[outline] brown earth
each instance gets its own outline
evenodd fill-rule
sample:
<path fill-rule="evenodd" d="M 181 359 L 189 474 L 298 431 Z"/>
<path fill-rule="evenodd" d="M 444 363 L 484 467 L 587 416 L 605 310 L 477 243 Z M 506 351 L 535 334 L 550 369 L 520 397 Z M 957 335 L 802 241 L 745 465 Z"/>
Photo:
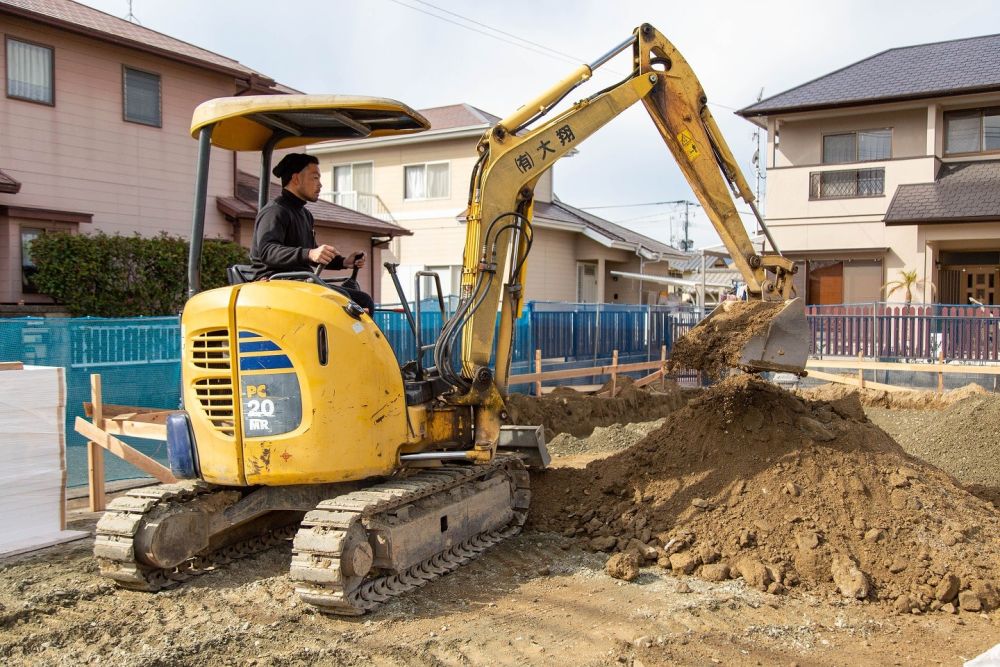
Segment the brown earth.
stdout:
<path fill-rule="evenodd" d="M 299 603 L 287 575 L 291 547 L 285 545 L 206 574 L 177 589 L 153 595 L 120 590 L 98 576 L 90 539 L 0 561 L 0 664 L 22 665 L 501 665 L 554 664 L 631 666 L 731 664 L 768 665 L 959 665 L 1000 641 L 1000 611 L 970 612 L 996 604 L 988 582 L 996 576 L 998 512 L 958 489 L 949 475 L 907 456 L 884 432 L 864 420 L 857 397 L 811 403 L 749 378 L 731 378 L 683 407 L 684 397 L 666 400 L 674 406 L 662 424 L 601 425 L 589 437 L 566 440 L 569 457 L 556 459 L 556 468 L 533 476 L 535 495 L 529 529 L 457 571 L 360 618 L 325 617 Z M 607 574 L 607 554 L 594 552 L 589 526 L 601 520 L 615 536 L 650 533 L 650 544 L 629 546 Z M 635 445 L 577 471 L 558 466 L 629 446 Z M 957 590 L 958 613 L 926 613 Z M 75 511 L 70 528 L 91 530 L 97 515 Z M 630 412 L 589 407 L 586 413 L 594 423 Z M 565 403 L 540 399 L 568 425 Z M 974 410 L 954 418 L 983 421 L 990 416 Z M 856 594 L 868 584 L 866 601 L 842 595 L 837 588 Z M 595 515 L 577 536 L 581 518 L 592 509 Z M 950 409 L 921 413 L 946 420 Z M 918 411 L 894 410 L 896 418 Z M 653 553 L 666 567 L 652 566 Z"/>
<path fill-rule="evenodd" d="M 1000 641 L 1000 613 L 916 616 L 888 614 L 876 606 L 842 602 L 823 604 L 809 595 L 771 595 L 747 587 L 740 579 L 714 583 L 691 578 L 679 579 L 666 570 L 646 567 L 630 585 L 604 574 L 605 556 L 579 550 L 570 539 L 532 531 L 502 543 L 460 570 L 389 603 L 373 614 L 356 618 L 326 617 L 299 604 L 287 576 L 291 549 L 287 545 L 226 566 L 170 591 L 150 595 L 118 589 L 97 575 L 90 539 L 0 562 L 0 665 L 86 665 L 144 667 L 221 665 L 296 666 L 347 666 L 554 665 L 636 667 L 679 665 L 959 665 Z M 94 514 L 73 521 L 71 529 L 92 529 Z"/>
<path fill-rule="evenodd" d="M 561 432 L 580 437 L 589 436 L 595 427 L 629 423 L 651 421 L 665 416 L 682 407 L 691 394 L 689 390 L 682 390 L 673 382 L 667 382 L 662 390 L 658 388 L 637 388 L 629 377 L 620 377 L 618 381 L 618 389 L 614 398 L 605 398 L 584 394 L 567 387 L 561 387 L 542 397 L 534 397 L 517 394 L 510 395 L 507 403 L 510 424 L 544 425 L 547 439 L 551 439 Z"/>
<path fill-rule="evenodd" d="M 989 392 L 975 382 L 940 394 L 934 391 L 916 390 L 900 392 L 891 392 L 866 388 L 862 390 L 847 385 L 830 383 L 800 391 L 799 395 L 809 400 L 818 401 L 833 401 L 855 394 L 864 406 L 891 409 L 940 410 L 970 398 L 990 396 Z"/>
<path fill-rule="evenodd" d="M 784 302 L 744 301 L 727 301 L 709 317 L 704 320 L 675 342 L 671 351 L 671 368 L 675 370 L 690 369 L 702 371 L 712 378 L 720 377 L 731 367 L 738 367 L 743 349 L 753 337 L 766 332 L 773 318 L 784 306 Z"/>
<path fill-rule="evenodd" d="M 749 375 L 728 378 L 667 418 L 665 425 L 632 448 L 592 463 L 582 470 L 552 470 L 539 475 L 532 526 L 576 537 L 587 548 L 610 552 L 634 549 L 676 573 L 695 573 L 715 579 L 740 576 L 750 584 L 779 594 L 789 588 L 833 598 L 845 597 L 890 603 L 901 611 L 962 607 L 971 610 L 996 608 L 1000 599 L 992 584 L 1000 573 L 1000 512 L 962 489 L 951 476 L 906 454 L 898 444 L 866 419 L 856 395 L 832 402 L 809 402 Z"/>

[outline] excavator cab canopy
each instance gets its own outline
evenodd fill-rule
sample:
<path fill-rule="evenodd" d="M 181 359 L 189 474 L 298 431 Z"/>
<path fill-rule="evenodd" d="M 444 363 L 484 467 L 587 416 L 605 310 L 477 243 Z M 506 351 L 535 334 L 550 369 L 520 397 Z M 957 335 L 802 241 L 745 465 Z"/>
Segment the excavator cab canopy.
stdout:
<path fill-rule="evenodd" d="M 232 151 L 256 151 L 261 153 L 258 208 L 263 208 L 268 196 L 272 154 L 275 149 L 288 149 L 331 140 L 368 138 L 421 132 L 430 128 L 429 121 L 402 102 L 384 98 L 341 95 L 315 95 L 298 94 L 216 98 L 200 104 L 194 111 L 190 134 L 199 141 L 196 187 L 188 271 L 188 297 L 200 291 L 200 263 L 206 208 L 209 161 L 212 146 Z"/>

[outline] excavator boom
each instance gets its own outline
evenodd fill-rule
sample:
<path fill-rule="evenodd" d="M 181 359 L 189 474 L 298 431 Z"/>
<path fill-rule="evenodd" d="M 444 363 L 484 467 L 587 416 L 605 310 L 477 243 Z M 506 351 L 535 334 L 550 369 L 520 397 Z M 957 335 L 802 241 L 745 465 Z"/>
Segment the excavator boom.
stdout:
<path fill-rule="evenodd" d="M 488 397 L 491 375 L 489 368 L 496 341 L 495 387 L 501 394 L 506 391 L 513 337 L 513 324 L 524 301 L 525 259 L 531 244 L 531 213 L 534 187 L 542 173 L 573 148 L 640 99 L 729 252 L 755 300 L 784 302 L 792 297 L 793 262 L 778 254 L 759 254 L 751 243 L 732 197 L 742 198 L 756 213 L 753 196 L 709 109 L 706 95 L 693 71 L 678 50 L 652 26 L 644 23 L 631 36 L 592 63 L 578 67 L 571 74 L 494 126 L 481 140 L 469 198 L 461 300 L 455 316 L 444 327 L 435 349 L 435 363 L 444 380 L 456 388 L 456 401 L 484 405 L 497 399 Z M 737 365 L 749 370 L 774 370 L 777 365 L 753 358 L 753 350 L 764 350 L 769 357 L 778 356 L 782 369 L 800 371 L 806 362 L 799 339 L 805 340 L 806 322 L 801 308 L 792 308 L 781 317 L 782 327 L 768 328 L 750 342 Z M 624 80 L 578 102 L 565 111 L 534 126 L 575 88 L 590 79 L 595 69 L 631 46 L 633 70 Z M 476 442 L 486 443 L 493 437 L 499 421 L 487 410 L 479 410 Z M 461 339 L 461 368 L 453 367 L 453 351 Z M 498 338 L 494 341 L 496 305 L 501 312 Z M 718 325 L 723 320 L 714 312 L 705 323 Z"/>

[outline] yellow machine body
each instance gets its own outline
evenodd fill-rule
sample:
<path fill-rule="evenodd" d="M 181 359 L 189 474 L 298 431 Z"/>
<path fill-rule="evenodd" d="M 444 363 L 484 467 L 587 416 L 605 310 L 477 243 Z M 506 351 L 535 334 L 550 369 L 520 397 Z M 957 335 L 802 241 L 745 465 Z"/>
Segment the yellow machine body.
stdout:
<path fill-rule="evenodd" d="M 184 341 L 182 377 L 185 407 L 191 416 L 202 479 L 222 485 L 294 485 L 358 480 L 392 473 L 398 466 L 399 449 L 407 442 L 408 427 L 402 379 L 394 353 L 375 323 L 365 313 L 355 317 L 347 313 L 348 299 L 337 292 L 312 283 L 280 280 L 213 289 L 196 295 L 186 305 L 182 319 Z"/>

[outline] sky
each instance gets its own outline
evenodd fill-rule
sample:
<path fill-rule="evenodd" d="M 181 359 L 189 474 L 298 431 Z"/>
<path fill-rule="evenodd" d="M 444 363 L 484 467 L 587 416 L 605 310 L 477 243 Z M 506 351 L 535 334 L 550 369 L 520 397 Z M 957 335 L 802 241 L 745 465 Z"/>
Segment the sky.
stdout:
<path fill-rule="evenodd" d="M 753 125 L 733 113 L 754 102 L 762 88 L 766 98 L 890 48 L 1000 32 L 1000 2 L 972 0 L 942 6 L 940 1 L 843 0 L 826 4 L 795 1 L 704 0 L 697 2 L 611 0 L 505 0 L 501 2 L 460 2 L 456 0 L 306 0 L 284 3 L 255 0 L 132 0 L 132 12 L 142 25 L 230 57 L 283 83 L 308 93 L 341 93 L 393 98 L 419 109 L 465 102 L 503 117 L 565 76 L 579 63 L 593 61 L 648 21 L 682 52 L 706 90 L 712 112 L 752 187 L 757 181 L 751 158 L 756 148 Z M 641 104 L 636 104 L 580 146 L 578 155 L 561 160 L 554 169 L 555 192 L 561 200 L 665 242 L 680 237 L 685 206 L 648 203 L 696 199 Z M 592 94 L 622 78 L 629 66 L 623 55 L 599 69 L 591 82 L 569 94 L 567 104 Z M 690 238 L 696 248 L 720 242 L 709 221 L 697 206 L 690 207 Z M 128 0 L 82 0 L 86 4 L 122 18 L 130 12 Z"/>

